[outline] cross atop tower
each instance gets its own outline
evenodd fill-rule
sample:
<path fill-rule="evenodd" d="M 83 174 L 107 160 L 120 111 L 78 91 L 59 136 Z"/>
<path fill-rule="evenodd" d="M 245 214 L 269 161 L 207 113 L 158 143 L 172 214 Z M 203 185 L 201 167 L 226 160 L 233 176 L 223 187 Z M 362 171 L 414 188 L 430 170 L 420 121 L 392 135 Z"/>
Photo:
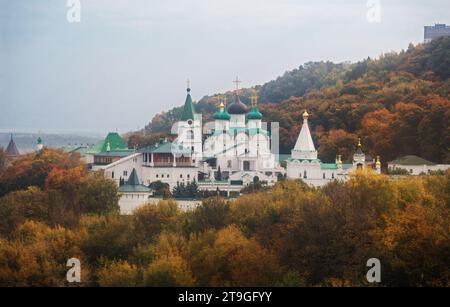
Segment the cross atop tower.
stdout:
<path fill-rule="evenodd" d="M 234 84 L 235 82 L 236 88 L 236 93 L 240 92 L 239 91 L 239 86 L 242 81 L 240 80 L 239 79 L 237 75 L 236 80 L 233 81 Z"/>
<path fill-rule="evenodd" d="M 251 103 L 253 107 L 256 107 L 257 106 L 257 102 L 258 96 L 255 90 L 252 94 L 251 99 Z"/>
<path fill-rule="evenodd" d="M 186 80 L 187 84 L 186 82 L 187 86 L 187 90 L 190 91 L 190 79 L 189 78 Z"/>

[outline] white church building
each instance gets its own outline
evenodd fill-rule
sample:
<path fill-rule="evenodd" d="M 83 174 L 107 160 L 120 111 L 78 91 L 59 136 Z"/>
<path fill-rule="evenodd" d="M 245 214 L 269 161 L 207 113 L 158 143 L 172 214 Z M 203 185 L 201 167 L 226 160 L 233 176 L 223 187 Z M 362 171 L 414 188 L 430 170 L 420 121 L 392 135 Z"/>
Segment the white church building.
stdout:
<path fill-rule="evenodd" d="M 119 184 L 128 181 L 133 169 L 141 183 L 148 186 L 153 182 L 158 181 L 169 184 L 171 190 L 179 183 L 186 183 L 196 181 L 200 190 L 238 192 L 247 185 L 256 181 L 269 185 L 274 185 L 279 176 L 284 176 L 286 171 L 279 164 L 276 155 L 271 152 L 271 140 L 270 133 L 263 127 L 262 116 L 257 107 L 256 96 L 252 96 L 252 106 L 249 110 L 246 105 L 240 101 L 237 87 L 234 101 L 227 108 L 222 101 L 213 116 L 214 121 L 208 124 L 204 132 L 201 115 L 196 113 L 190 93 L 189 87 L 180 121 L 173 126 L 172 133 L 177 135 L 177 139 L 170 143 L 162 139 L 157 143 L 140 149 L 128 156 L 102 167 L 106 177 L 114 180 Z"/>
<path fill-rule="evenodd" d="M 378 156 L 376 161 L 367 159 L 362 150 L 361 142 L 359 141 L 356 153 L 353 156 L 353 160 L 351 164 L 343 164 L 340 154 L 338 155 L 335 163 L 323 163 L 318 157 L 318 153 L 312 139 L 308 123 L 309 114 L 306 110 L 303 114 L 303 124 L 295 146 L 291 153 L 291 158 L 287 160 L 287 177 L 291 179 L 301 179 L 308 184 L 314 186 L 323 186 L 332 180 L 346 180 L 349 173 L 353 172 L 358 169 L 372 168 L 372 165 L 375 165 L 374 169 L 378 174 L 381 173 L 381 163 Z"/>
<path fill-rule="evenodd" d="M 270 186 L 285 176 L 292 179 L 301 179 L 312 186 L 322 186 L 332 180 L 345 180 L 348 173 L 359 168 L 375 166 L 376 172 L 380 172 L 381 165 L 380 161 L 367 160 L 359 142 L 357 152 L 353 155 L 353 164 L 343 164 L 339 155 L 334 164 L 320 162 L 308 125 L 309 114 L 305 111 L 303 115 L 303 125 L 290 158 L 286 161 L 287 169 L 280 166 L 277 153 L 278 148 L 272 148 L 272 135 L 266 128 L 266 124 L 262 122 L 263 116 L 258 110 L 256 94 L 252 96 L 251 108 L 247 107 L 239 98 L 238 79 L 233 102 L 227 106 L 222 100 L 213 116 L 213 122 L 203 125 L 201 114 L 196 114 L 189 86 L 182 114 L 179 121 L 172 127 L 172 134 L 178 135 L 172 143 L 163 139 L 152 145 L 135 150 L 126 156 L 101 167 L 104 171 L 106 177 L 115 181 L 118 185 L 122 186 L 131 180 L 134 185 L 138 184 L 147 186 L 158 181 L 168 184 L 171 189 L 182 183 L 196 182 L 200 190 L 221 191 L 238 194 L 246 186 L 254 182 Z M 139 184 L 135 181 L 139 178 Z"/>

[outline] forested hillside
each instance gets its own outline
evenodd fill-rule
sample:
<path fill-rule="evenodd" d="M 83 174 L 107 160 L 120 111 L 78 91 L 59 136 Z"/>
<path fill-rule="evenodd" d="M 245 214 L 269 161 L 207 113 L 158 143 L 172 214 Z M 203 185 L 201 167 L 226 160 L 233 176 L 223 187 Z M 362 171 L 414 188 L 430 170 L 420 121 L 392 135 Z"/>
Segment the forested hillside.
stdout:
<path fill-rule="evenodd" d="M 450 163 L 450 102 L 449 98 L 450 84 L 450 38 L 440 38 L 428 44 L 410 45 L 407 50 L 397 53 L 393 52 L 384 54 L 377 59 L 366 59 L 354 64 L 336 64 L 329 62 L 310 62 L 294 70 L 287 72 L 282 76 L 261 86 L 255 87 L 260 97 L 260 108 L 266 122 L 276 121 L 280 122 L 280 151 L 288 154 L 294 145 L 301 126 L 302 119 L 301 114 L 306 108 L 311 115 L 310 122 L 314 140 L 319 146 L 319 157 L 324 161 L 333 161 L 339 152 L 347 161 L 353 151 L 357 138 L 362 137 L 364 150 L 373 155 L 380 155 L 384 163 L 401 155 L 414 154 L 435 162 Z M 129 139 L 130 143 L 144 144 L 151 141 L 160 133 L 166 134 L 181 114 L 181 106 L 155 116 L 145 128 L 145 134 L 139 132 Z M 202 98 L 196 105 L 197 112 L 203 113 L 204 120 L 209 120 L 216 107 L 217 101 L 213 95 Z M 241 94 L 243 102 L 249 104 L 251 89 L 244 89 Z M 232 92 L 224 93 L 231 102 Z"/>

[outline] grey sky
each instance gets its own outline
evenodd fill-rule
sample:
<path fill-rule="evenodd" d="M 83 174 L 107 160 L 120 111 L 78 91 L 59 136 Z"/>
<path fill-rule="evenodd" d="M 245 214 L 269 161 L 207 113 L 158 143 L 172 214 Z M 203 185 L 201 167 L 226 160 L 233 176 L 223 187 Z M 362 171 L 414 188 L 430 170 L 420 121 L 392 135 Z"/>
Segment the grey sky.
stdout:
<path fill-rule="evenodd" d="M 0 130 L 11 130 L 115 130 L 124 131 L 143 126 L 158 112 L 183 103 L 185 96 L 186 79 L 190 77 L 193 99 L 234 88 L 232 81 L 238 74 L 244 87 L 264 83 L 305 62 L 313 60 L 354 61 L 388 51 L 406 48 L 410 42 L 417 43 L 423 41 L 423 26 L 437 22 L 450 23 L 450 0 L 417 1 L 411 0 L 381 0 L 382 10 L 381 23 L 368 23 L 366 1 L 222 0 L 82 0 L 81 23 L 68 23 L 66 19 L 66 0 L 0 0 Z"/>

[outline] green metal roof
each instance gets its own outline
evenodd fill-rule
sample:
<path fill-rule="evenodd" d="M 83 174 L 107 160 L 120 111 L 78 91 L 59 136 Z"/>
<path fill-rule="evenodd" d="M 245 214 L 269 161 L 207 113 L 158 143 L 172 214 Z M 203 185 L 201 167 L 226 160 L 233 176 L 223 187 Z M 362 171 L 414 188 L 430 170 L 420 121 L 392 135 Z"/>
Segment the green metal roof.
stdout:
<path fill-rule="evenodd" d="M 100 149 L 100 152 L 105 152 L 107 151 L 108 143 L 109 143 L 110 150 L 108 151 L 123 150 L 127 150 L 128 148 L 121 136 L 118 133 L 114 132 L 110 132 L 104 140 Z"/>
<path fill-rule="evenodd" d="M 186 98 L 182 115 L 180 120 L 182 121 L 186 121 L 190 119 L 190 120 L 194 120 L 194 115 L 195 111 L 194 107 L 190 93 L 190 88 L 187 89 L 187 94 Z"/>
<path fill-rule="evenodd" d="M 321 169 L 328 169 L 332 170 L 334 169 L 338 169 L 337 164 L 333 163 L 321 163 Z"/>
<path fill-rule="evenodd" d="M 177 146 L 175 143 L 166 142 L 162 143 L 161 142 L 156 144 L 148 146 L 139 150 L 139 152 L 144 153 L 168 153 L 181 154 L 190 155 L 191 151 L 189 149 L 185 148 L 180 145 Z"/>
<path fill-rule="evenodd" d="M 246 118 L 249 120 L 261 120 L 262 118 L 262 113 L 259 112 L 256 106 L 253 106 L 250 112 L 248 114 L 247 112 Z"/>
<path fill-rule="evenodd" d="M 152 192 L 150 188 L 145 186 L 140 183 L 136 170 L 133 167 L 132 173 L 131 173 L 127 183 L 119 188 L 119 192 L 125 193 L 142 192 L 146 192 L 147 193 Z"/>
<path fill-rule="evenodd" d="M 95 154 L 107 152 L 108 144 L 109 143 L 110 151 L 109 149 L 110 152 L 115 151 L 133 151 L 129 149 L 128 149 L 127 145 L 119 134 L 115 132 L 110 132 L 106 137 L 104 140 L 98 142 L 93 148 L 89 149 L 86 153 L 91 154 Z"/>
<path fill-rule="evenodd" d="M 224 111 L 222 111 L 219 109 L 213 114 L 213 118 L 217 120 L 230 120 L 231 117 L 227 110 L 228 109 L 224 109 Z"/>

